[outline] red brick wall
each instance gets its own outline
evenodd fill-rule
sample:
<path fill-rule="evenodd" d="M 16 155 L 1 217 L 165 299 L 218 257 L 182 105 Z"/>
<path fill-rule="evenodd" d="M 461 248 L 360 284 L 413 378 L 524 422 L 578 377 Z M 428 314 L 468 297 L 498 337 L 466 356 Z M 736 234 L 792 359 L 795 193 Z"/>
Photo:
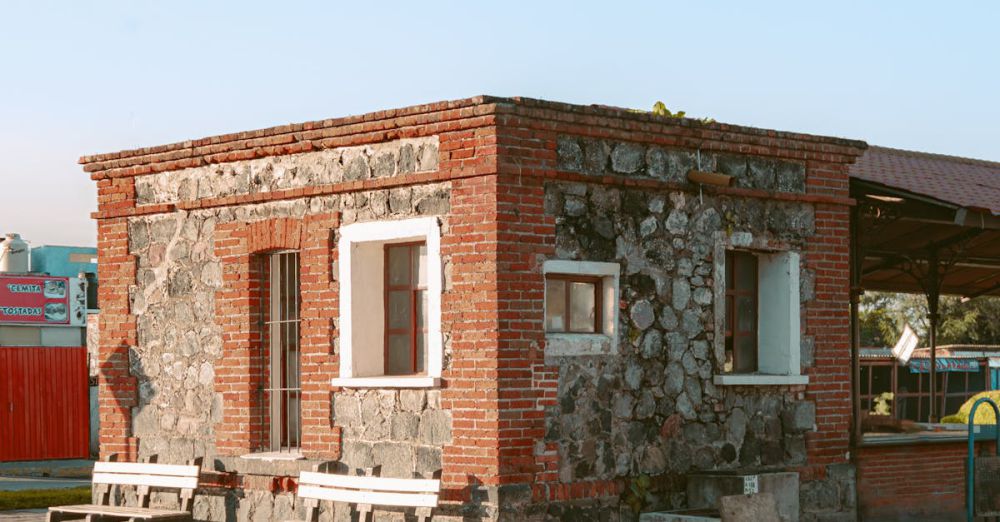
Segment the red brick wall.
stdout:
<path fill-rule="evenodd" d="M 965 498 L 965 464 L 968 450 L 966 441 L 941 443 L 862 447 L 857 450 L 858 493 L 864 519 L 883 520 L 964 520 Z M 994 455 L 993 444 L 977 444 L 977 452 Z"/>
<path fill-rule="evenodd" d="M 260 450 L 267 439 L 266 408 L 256 390 L 267 385 L 259 381 L 267 357 L 261 357 L 264 335 L 257 323 L 262 289 L 253 256 L 277 250 L 294 250 L 299 252 L 302 315 L 300 327 L 302 404 L 302 449 L 304 456 L 336 460 L 340 454 L 340 430 L 331 426 L 329 382 L 337 373 L 332 348 L 332 318 L 337 316 L 337 294 L 331 276 L 333 248 L 331 233 L 340 223 L 337 214 L 317 214 L 301 219 L 279 218 L 250 223 L 228 223 L 217 227 L 215 252 L 223 267 L 223 286 L 216 296 L 217 323 L 223 327 L 223 352 L 227 355 L 215 363 L 216 390 L 223 398 L 223 419 L 215 428 L 217 450 L 223 455 L 238 455 Z"/>

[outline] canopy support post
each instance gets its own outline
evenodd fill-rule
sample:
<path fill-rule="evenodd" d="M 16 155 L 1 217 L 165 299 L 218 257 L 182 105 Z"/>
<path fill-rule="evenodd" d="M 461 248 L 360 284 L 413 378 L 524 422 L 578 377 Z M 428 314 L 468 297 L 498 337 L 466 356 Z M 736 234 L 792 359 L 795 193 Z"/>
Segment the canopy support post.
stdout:
<path fill-rule="evenodd" d="M 928 306 L 930 357 L 930 390 L 929 422 L 934 423 L 939 421 L 939 416 L 937 400 L 937 375 L 936 362 L 937 330 L 939 319 L 940 284 L 939 269 L 939 262 L 937 249 L 931 249 L 928 256 L 929 265 L 926 297 Z"/>

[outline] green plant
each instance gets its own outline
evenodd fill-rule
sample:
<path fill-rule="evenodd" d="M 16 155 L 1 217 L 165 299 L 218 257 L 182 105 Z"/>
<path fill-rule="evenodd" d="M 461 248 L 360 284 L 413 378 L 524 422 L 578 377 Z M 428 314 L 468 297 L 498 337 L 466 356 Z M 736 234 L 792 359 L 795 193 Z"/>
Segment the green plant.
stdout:
<path fill-rule="evenodd" d="M 627 504 L 634 513 L 640 513 L 647 503 L 647 498 L 652 482 L 649 476 L 645 475 L 640 475 L 630 481 L 626 490 L 623 501 Z"/>
<path fill-rule="evenodd" d="M 651 111 L 654 115 L 673 118 L 686 118 L 686 111 L 678 111 L 674 112 L 670 111 L 662 101 L 657 101 L 653 106 Z M 697 120 L 702 123 L 714 123 L 716 120 L 709 118 L 702 118 Z"/>
<path fill-rule="evenodd" d="M 893 393 L 889 392 L 883 392 L 874 399 L 874 407 L 871 414 L 876 415 L 891 415 L 891 402 L 893 401 L 894 397 Z"/>
<path fill-rule="evenodd" d="M 973 405 L 979 398 L 988 397 L 1000 405 L 1000 391 L 986 391 L 975 395 L 967 400 L 956 413 L 947 416 L 941 419 L 941 423 L 958 424 L 968 424 L 970 411 Z M 974 424 L 979 425 L 984 425 L 997 424 L 995 415 L 992 408 L 988 405 L 984 404 L 977 409 Z"/>
<path fill-rule="evenodd" d="M 8 491 L 0 491 L 0 511 L 11 510 L 46 508 L 53 506 L 79 504 L 89 504 L 91 500 L 91 491 L 89 486 L 55 489 Z"/>

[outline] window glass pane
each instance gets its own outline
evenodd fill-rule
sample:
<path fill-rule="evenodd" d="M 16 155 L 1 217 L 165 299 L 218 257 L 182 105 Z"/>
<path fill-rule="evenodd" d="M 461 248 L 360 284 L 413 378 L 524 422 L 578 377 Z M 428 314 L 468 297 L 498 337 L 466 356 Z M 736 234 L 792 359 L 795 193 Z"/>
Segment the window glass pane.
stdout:
<path fill-rule="evenodd" d="M 592 283 L 578 282 L 570 282 L 570 330 L 574 332 L 591 333 L 595 332 L 595 285 Z"/>
<path fill-rule="evenodd" d="M 419 287 L 426 287 L 427 283 L 427 249 L 426 245 L 420 245 L 416 247 L 415 255 L 413 257 L 413 265 L 412 270 L 416 280 L 414 283 Z"/>
<path fill-rule="evenodd" d="M 734 339 L 731 335 L 726 337 L 725 342 L 725 355 L 724 372 L 730 373 L 734 371 Z"/>
<path fill-rule="evenodd" d="M 893 367 L 885 365 L 872 366 L 872 385 L 871 393 L 875 395 L 892 391 L 891 375 Z"/>
<path fill-rule="evenodd" d="M 870 365 L 862 365 L 860 368 L 860 393 L 863 395 L 869 395 L 869 377 Z"/>
<path fill-rule="evenodd" d="M 914 373 L 906 366 L 900 366 L 897 372 L 897 391 L 899 394 L 910 393 L 918 393 L 920 382 L 920 374 Z M 926 388 L 926 383 L 924 383 L 924 388 Z"/>
<path fill-rule="evenodd" d="M 555 332 L 566 331 L 566 317 L 565 302 L 566 282 L 562 280 L 552 279 L 546 279 L 546 330 Z"/>
<path fill-rule="evenodd" d="M 968 373 L 968 391 L 970 395 L 987 390 L 985 376 L 986 366 L 984 363 L 978 372 Z"/>
<path fill-rule="evenodd" d="M 966 372 L 949 372 L 947 375 L 947 393 L 966 392 Z"/>
<path fill-rule="evenodd" d="M 426 369 L 426 350 L 428 333 L 424 332 L 418 332 L 416 335 L 416 373 L 425 373 Z"/>
<path fill-rule="evenodd" d="M 427 304 L 427 294 L 426 290 L 415 290 L 416 296 L 415 300 L 416 308 L 416 325 L 417 329 L 428 329 L 428 319 L 426 314 Z"/>
<path fill-rule="evenodd" d="M 946 398 L 945 405 L 945 410 L 942 412 L 938 412 L 941 416 L 954 414 L 958 412 L 962 405 L 962 404 L 969 398 L 963 395 L 958 396 L 950 396 Z"/>
<path fill-rule="evenodd" d="M 412 357 L 410 335 L 390 335 L 387 356 L 387 374 L 392 375 L 400 375 L 413 373 L 411 356 Z"/>
<path fill-rule="evenodd" d="M 410 285 L 410 248 L 406 246 L 389 246 L 388 253 L 387 267 L 389 284 L 394 286 L 399 285 Z"/>
<path fill-rule="evenodd" d="M 735 330 L 738 332 L 751 332 L 756 331 L 756 312 L 755 308 L 756 302 L 755 298 L 748 296 L 738 296 L 736 299 L 736 321 Z"/>
<path fill-rule="evenodd" d="M 751 254 L 741 252 L 736 254 L 735 263 L 735 284 L 737 289 L 742 290 L 750 290 L 756 288 L 756 280 L 757 276 L 756 263 L 756 257 Z"/>
<path fill-rule="evenodd" d="M 735 288 L 734 265 L 734 260 L 735 252 L 727 251 L 726 256 L 725 272 L 726 286 L 727 290 L 732 290 Z"/>
<path fill-rule="evenodd" d="M 735 337 L 734 342 L 735 358 L 734 371 L 738 373 L 751 373 L 757 371 L 757 356 L 755 339 L 751 336 L 739 336 Z"/>
<path fill-rule="evenodd" d="M 411 291 L 407 290 L 390 291 L 388 299 L 388 327 L 391 329 L 409 329 L 411 326 Z"/>

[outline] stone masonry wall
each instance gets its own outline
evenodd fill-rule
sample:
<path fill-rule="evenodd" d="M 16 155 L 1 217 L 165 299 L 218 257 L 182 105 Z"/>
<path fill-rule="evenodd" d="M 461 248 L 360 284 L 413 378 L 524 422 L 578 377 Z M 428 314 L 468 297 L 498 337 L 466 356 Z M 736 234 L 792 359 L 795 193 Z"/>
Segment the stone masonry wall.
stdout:
<path fill-rule="evenodd" d="M 556 218 L 555 254 L 558 259 L 614 262 L 621 265 L 619 344 L 618 355 L 546 358 L 559 367 L 558 405 L 547 409 L 545 441 L 558 445 L 560 481 L 567 482 L 594 479 L 657 477 L 658 489 L 648 508 L 685 508 L 684 475 L 694 471 L 792 469 L 807 464 L 806 433 L 816 430 L 815 403 L 805 400 L 805 387 L 745 386 L 717 386 L 712 377 L 723 372 L 724 354 L 716 340 L 714 279 L 718 243 L 763 247 L 777 246 L 802 253 L 817 231 L 813 204 L 722 196 L 700 196 L 691 192 L 630 190 L 605 185 L 554 182 L 546 185 L 545 211 Z M 805 191 L 805 167 L 798 163 L 735 155 L 703 154 L 623 143 L 565 138 L 559 141 L 558 155 L 561 169 L 594 174 L 614 173 L 680 181 L 694 168 L 730 174 L 736 187 L 795 193 Z M 853 481 L 833 487 L 834 498 L 817 505 L 808 485 L 803 489 L 804 520 L 812 520 L 811 510 L 854 512 Z M 800 294 L 803 311 L 815 297 L 813 268 L 803 255 Z M 804 335 L 808 326 L 802 314 L 803 369 L 813 366 L 812 340 Z"/>
<path fill-rule="evenodd" d="M 137 257 L 137 280 L 132 295 L 132 311 L 137 315 L 137 343 L 131 356 L 132 374 L 138 378 L 139 400 L 133 414 L 133 435 L 140 439 L 139 456 L 155 453 L 165 462 L 182 462 L 195 456 L 216 455 L 214 427 L 222 420 L 222 396 L 215 389 L 215 366 L 222 353 L 222 330 L 215 318 L 215 292 L 221 287 L 223 267 L 213 253 L 215 226 L 236 221 L 248 223 L 278 217 L 301 218 L 311 213 L 340 212 L 347 223 L 357 220 L 388 219 L 422 215 L 447 215 L 449 185 L 439 184 L 246 206 L 133 218 L 129 224 L 130 252 Z M 440 409 L 440 400 L 435 392 L 407 391 L 337 392 L 333 397 L 332 423 L 343 427 L 344 463 L 356 469 L 381 463 L 385 476 L 412 476 L 414 471 L 429 473 L 441 469 L 441 445 L 450 439 L 450 415 Z"/>
<path fill-rule="evenodd" d="M 316 152 L 273 157 L 265 159 L 220 164 L 136 177 L 136 198 L 139 205 L 185 202 L 201 199 L 238 196 L 325 185 L 354 180 L 387 178 L 399 175 L 438 170 L 438 140 L 437 135 L 423 138 L 414 138 L 354 147 L 340 147 Z"/>
<path fill-rule="evenodd" d="M 801 521 L 856 519 L 855 473 L 844 452 L 833 458 L 833 438 L 850 404 L 844 400 L 831 416 L 827 392 L 847 389 L 846 373 L 835 370 L 836 385 L 828 385 L 832 348 L 843 349 L 838 337 L 815 338 L 830 324 L 828 306 L 847 308 L 846 256 L 830 257 L 846 239 L 846 206 L 835 208 L 823 199 L 836 185 L 823 179 L 841 170 L 766 150 L 755 155 L 592 137 L 609 132 L 598 118 L 579 117 L 590 136 L 554 134 L 552 123 L 511 116 L 505 136 L 517 159 L 508 162 L 512 180 L 520 173 L 543 173 L 544 225 L 553 224 L 554 237 L 525 252 L 509 269 L 541 283 L 540 264 L 544 258 L 618 263 L 621 270 L 617 353 L 598 355 L 545 355 L 543 364 L 529 354 L 537 407 L 544 412 L 542 441 L 534 446 L 535 467 L 530 503 L 523 488 L 509 485 L 503 503 L 512 519 L 631 519 L 635 505 L 644 511 L 687 507 L 685 475 L 699 471 L 742 471 L 791 470 L 801 472 Z M 795 251 L 800 254 L 801 358 L 803 373 L 810 375 L 810 386 L 716 386 L 713 377 L 723 372 L 724 344 L 716 336 L 721 324 L 715 310 L 721 287 L 714 277 L 722 271 L 720 253 L 731 247 Z M 691 169 L 732 175 L 733 188 L 701 190 L 686 180 Z M 540 223 L 523 196 L 511 227 Z M 544 102 L 532 117 L 558 119 L 567 128 L 571 118 L 545 111 Z M 526 307 L 519 324 L 542 317 L 541 307 Z M 522 429 L 532 426 L 526 409 Z M 524 391 L 510 391 L 523 404 Z M 645 140 L 655 134 L 634 131 Z M 517 470 L 533 469 L 527 460 Z"/>

